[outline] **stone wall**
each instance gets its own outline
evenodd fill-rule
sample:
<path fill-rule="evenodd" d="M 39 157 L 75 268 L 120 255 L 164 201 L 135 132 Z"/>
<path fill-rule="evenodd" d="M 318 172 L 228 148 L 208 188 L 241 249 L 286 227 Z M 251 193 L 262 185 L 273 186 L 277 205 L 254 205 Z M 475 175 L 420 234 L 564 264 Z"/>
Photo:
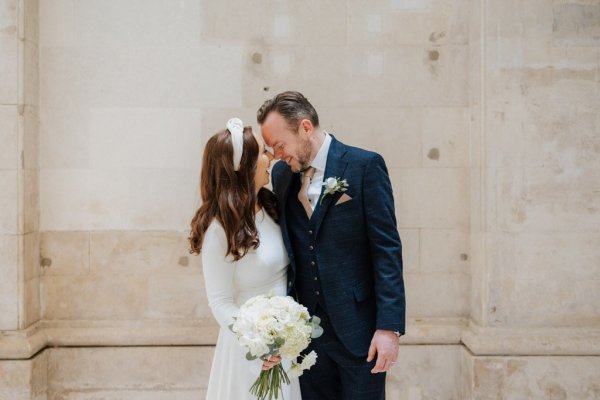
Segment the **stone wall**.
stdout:
<path fill-rule="evenodd" d="M 597 288 L 600 277 L 600 157 L 600 6 L 596 0 L 519 1 L 515 0 L 266 1 L 54 0 L 0 0 L 0 276 L 0 399 L 186 399 L 203 397 L 217 328 L 206 304 L 200 259 L 187 253 L 188 222 L 199 204 L 198 181 L 203 143 L 234 114 L 256 129 L 255 112 L 264 99 L 286 89 L 302 90 L 317 108 L 323 127 L 345 143 L 378 151 L 385 157 L 394 188 L 398 223 L 403 242 L 409 329 L 401 344 L 400 361 L 388 378 L 389 399 L 600 398 L 600 300 Z"/>

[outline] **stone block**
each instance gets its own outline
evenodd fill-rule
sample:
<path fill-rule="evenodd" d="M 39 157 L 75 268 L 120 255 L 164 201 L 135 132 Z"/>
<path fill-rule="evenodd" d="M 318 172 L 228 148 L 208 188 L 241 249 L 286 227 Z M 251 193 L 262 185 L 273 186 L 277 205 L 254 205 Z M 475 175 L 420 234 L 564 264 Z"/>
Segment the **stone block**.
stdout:
<path fill-rule="evenodd" d="M 387 373 L 386 388 L 386 397 L 392 399 L 466 399 L 459 397 L 461 381 L 460 355 L 461 347 L 449 345 L 429 346 L 401 345 L 399 350 L 398 363 Z"/>
<path fill-rule="evenodd" d="M 421 247 L 420 233 L 420 229 L 400 229 L 399 232 L 402 244 L 403 268 L 404 272 L 417 272 L 422 268 L 421 263 L 420 245 Z"/>
<path fill-rule="evenodd" d="M 177 275 L 158 274 L 149 276 L 148 281 L 148 293 L 147 304 L 148 304 L 146 317 L 150 318 L 171 319 L 183 319 L 210 318 L 212 315 L 207 303 L 206 293 L 204 289 L 204 282 L 202 274 L 184 275 Z"/>
<path fill-rule="evenodd" d="M 407 315 L 414 318 L 441 317 L 466 317 L 469 312 L 470 290 L 470 275 L 459 273 L 404 273 L 407 301 Z"/>
<path fill-rule="evenodd" d="M 84 47 L 91 46 L 111 47 L 124 45 L 131 46 L 154 46 L 158 47 L 179 46 L 191 46 L 200 44 L 202 20 L 204 4 L 191 0 L 185 0 L 175 3 L 154 0 L 142 2 L 136 1 L 125 4 L 116 0 L 109 0 L 100 2 L 72 3 L 72 9 L 75 29 L 78 34 L 75 39 L 76 45 Z M 53 28 L 61 21 L 55 19 L 52 23 Z"/>
<path fill-rule="evenodd" d="M 192 217 L 197 208 L 198 190 L 198 170 L 171 169 L 146 169 L 120 170 L 117 176 L 113 170 L 48 170 L 41 171 L 40 190 L 44 195 L 41 200 L 41 230 L 102 230 L 117 229 L 168 230 L 187 231 Z M 63 194 L 72 193 L 68 197 Z"/>
<path fill-rule="evenodd" d="M 390 169 L 390 175 L 394 192 L 398 224 L 400 228 L 420 228 L 449 229 L 467 228 L 469 223 L 468 169 L 460 168 L 404 168 L 400 169 Z"/>
<path fill-rule="evenodd" d="M 31 361 L 27 360 L 13 360 L 15 361 L 0 360 L 0 399 L 13 400 L 27 400 L 31 399 L 31 388 L 30 384 L 31 372 Z"/>
<path fill-rule="evenodd" d="M 579 4 L 575 2 L 568 4 L 554 4 L 553 11 L 553 34 L 555 42 L 565 45 L 577 45 L 600 46 L 600 5 L 592 1 L 591 2 Z"/>
<path fill-rule="evenodd" d="M 136 319 L 145 314 L 147 294 L 147 277 L 123 273 L 116 275 L 79 275 L 43 276 L 42 281 L 42 302 L 44 306 L 44 319 Z"/>
<path fill-rule="evenodd" d="M 23 131 L 24 136 L 22 139 L 23 153 L 21 163 L 21 168 L 26 169 L 39 169 L 39 149 L 40 135 L 39 112 L 36 106 L 24 106 Z M 37 91 L 36 93 L 36 99 L 37 97 Z"/>
<path fill-rule="evenodd" d="M 74 2 L 70 0 L 57 0 L 50 3 L 45 1 L 39 2 L 39 40 L 40 46 L 73 46 L 79 38 L 76 32 L 76 23 L 74 6 Z"/>
<path fill-rule="evenodd" d="M 47 47 L 41 52 L 40 103 L 46 105 L 60 104 L 67 107 L 83 106 L 96 107 L 235 107 L 241 106 L 242 47 L 238 45 L 207 46 L 189 47 L 176 46 L 168 47 L 137 47 L 129 48 L 121 46 L 97 47 Z"/>
<path fill-rule="evenodd" d="M 16 105 L 18 102 L 18 47 L 17 2 L 13 0 L 5 2 L 1 5 L 2 9 L 0 12 L 0 73 L 1 78 L 0 82 L 0 104 L 11 104 Z"/>
<path fill-rule="evenodd" d="M 18 163 L 19 158 L 18 153 L 18 110 L 17 106 L 0 105 L 0 141 L 2 145 L 0 148 L 0 170 L 9 169 L 17 169 L 19 164 Z"/>
<path fill-rule="evenodd" d="M 423 166 L 430 167 L 465 167 L 469 166 L 469 132 L 468 108 L 457 107 L 455 108 L 425 108 L 422 112 L 422 144 Z"/>
<path fill-rule="evenodd" d="M 40 116 L 39 151 L 39 164 L 42 169 L 84 169 L 90 167 L 90 136 L 89 109 L 84 107 L 61 107 L 59 103 L 45 105 L 39 111 Z"/>
<path fill-rule="evenodd" d="M 27 281 L 31 279 L 41 277 L 40 254 L 40 235 L 37 231 L 19 236 L 19 245 L 21 254 L 20 258 L 23 274 L 23 280 Z"/>
<path fill-rule="evenodd" d="M 0 6 L 0 36 L 12 36 L 17 33 L 18 11 L 18 2 L 14 0 L 4 1 Z"/>
<path fill-rule="evenodd" d="M 18 199 L 20 216 L 18 221 L 19 225 L 19 233 L 26 234 L 40 230 L 39 229 L 40 204 L 39 179 L 39 169 L 26 169 L 18 171 L 19 183 L 20 198 Z"/>
<path fill-rule="evenodd" d="M 600 275 L 597 266 L 600 261 L 597 251 L 600 244 L 600 236 L 594 233 L 570 233 L 523 233 L 519 234 L 499 233 L 490 235 L 488 244 L 491 250 L 488 256 L 488 261 L 491 268 L 488 286 L 488 295 L 489 303 L 485 309 L 491 323 L 495 325 L 558 327 L 598 326 L 599 299 L 597 285 Z"/>
<path fill-rule="evenodd" d="M 466 230 L 446 230 L 422 229 L 420 232 L 420 248 L 421 271 L 426 272 L 437 272 L 460 273 L 469 274 L 470 261 L 469 256 L 470 250 L 469 235 Z"/>
<path fill-rule="evenodd" d="M 40 174 L 40 193 L 44 193 L 40 200 L 40 227 L 41 231 L 60 230 L 85 230 L 90 228 L 89 194 L 92 183 L 90 177 L 91 171 L 82 169 L 41 169 Z M 112 175 L 114 179 L 110 188 L 114 190 L 115 185 L 121 182 L 120 177 Z M 95 206 L 93 215 L 98 213 L 99 206 Z M 118 202 L 112 206 L 118 206 Z M 121 193 L 114 193 L 118 196 Z M 65 197 L 65 193 L 70 194 Z"/>
<path fill-rule="evenodd" d="M 0 204 L 3 205 L 0 211 L 0 234 L 14 234 L 18 233 L 18 206 L 19 202 L 18 193 L 18 171 L 14 169 L 12 170 L 0 170 Z"/>
<path fill-rule="evenodd" d="M 361 45 L 371 45 L 391 47 L 401 45 L 429 45 L 468 44 L 468 30 L 469 2 L 465 0 L 457 1 L 388 1 L 382 0 L 365 2 L 354 0 L 347 3 L 348 12 L 348 39 L 350 43 Z"/>
<path fill-rule="evenodd" d="M 87 399 L 94 392 L 101 397 L 103 391 L 114 392 L 106 397 L 113 400 L 116 391 L 133 391 L 138 398 L 163 399 L 167 393 L 160 393 L 166 390 L 178 393 L 187 390 L 206 390 L 214 347 L 182 347 L 170 346 L 172 347 L 56 348 L 49 351 L 48 366 L 49 398 Z M 147 395 L 152 397 L 140 397 L 143 392 Z"/>
<path fill-rule="evenodd" d="M 37 44 L 26 40 L 23 45 L 24 61 L 22 76 L 23 92 L 23 100 L 24 104 L 37 107 L 39 104 L 39 48 Z"/>
<path fill-rule="evenodd" d="M 117 273 L 122 273 L 146 275 L 153 274 L 175 274 L 179 275 L 198 274 L 202 272 L 199 260 L 189 254 L 188 247 L 187 233 L 175 232 L 111 232 L 92 232 L 91 237 L 91 244 L 89 254 L 92 273 L 111 275 Z"/>
<path fill-rule="evenodd" d="M 260 43 L 249 44 L 241 55 L 242 59 L 240 67 L 242 71 L 241 87 L 242 97 L 242 107 L 253 110 L 252 117 L 246 124 L 256 124 L 256 111 L 266 99 L 271 98 L 281 92 L 288 90 L 301 90 L 310 101 L 320 98 L 314 95 L 321 92 L 322 88 L 318 84 L 305 85 L 305 76 L 310 76 L 311 80 L 318 79 L 314 72 L 318 67 L 306 61 L 305 48 L 297 46 L 283 46 L 270 47 Z M 319 63 L 324 67 L 329 60 L 325 59 Z M 337 53 L 339 48 L 335 47 L 330 50 Z M 332 82 L 336 82 L 336 76 L 331 76 Z"/>
<path fill-rule="evenodd" d="M 421 122 L 421 110 L 417 108 L 378 108 L 374 109 L 360 108 L 351 109 L 334 107 L 336 108 L 326 108 L 322 111 L 318 109 L 323 128 L 335 135 L 337 139 L 348 145 L 359 147 L 378 152 L 384 157 L 388 168 L 419 167 L 423 164 L 420 157 L 422 127 Z"/>
<path fill-rule="evenodd" d="M 27 0 L 23 2 L 24 7 L 23 14 L 24 12 L 23 29 L 23 36 L 27 42 L 30 42 L 35 44 L 39 44 L 39 16 L 40 0 Z"/>
<path fill-rule="evenodd" d="M 18 291 L 18 235 L 0 235 L 0 275 L 3 279 L 0 279 L 0 330 L 16 330 L 18 325 L 18 306 L 19 302 Z"/>
<path fill-rule="evenodd" d="M 25 329 L 41 319 L 41 314 L 40 278 L 36 277 L 24 282 L 23 287 L 23 294 L 20 306 L 20 329 Z"/>
<path fill-rule="evenodd" d="M 572 226 L 573 221 L 577 221 L 575 230 L 595 232 L 600 222 L 600 215 L 597 211 L 600 207 L 600 199 L 594 191 L 597 187 L 598 175 L 600 168 L 571 167 L 563 168 L 542 167 L 536 168 L 503 168 L 497 170 L 495 181 L 495 201 L 497 205 L 498 226 L 503 229 L 509 229 L 513 231 L 561 231 L 566 226 Z M 552 214 L 552 218 L 547 217 Z"/>
<path fill-rule="evenodd" d="M 90 233 L 83 231 L 47 231 L 41 233 L 40 248 L 40 259 L 43 269 L 44 275 L 84 275 L 89 273 L 91 252 L 90 245 Z"/>
<path fill-rule="evenodd" d="M 201 163 L 201 150 L 207 138 L 203 138 L 201 126 L 201 114 L 199 109 L 131 108 L 95 108 L 90 111 L 89 127 L 90 143 L 90 167 L 96 169 L 134 169 L 141 168 L 164 169 L 178 168 L 198 170 Z"/>
<path fill-rule="evenodd" d="M 473 365 L 472 398 L 477 399 L 541 398 L 560 399 L 592 399 L 600 396 L 600 374 L 600 357 L 579 357 L 558 356 L 554 357 L 474 357 Z"/>
<path fill-rule="evenodd" d="M 241 3 L 229 0 L 218 3 L 207 2 L 202 6 L 202 38 L 208 42 L 231 41 L 238 41 L 260 42 L 270 46 L 276 45 L 285 46 L 307 46 L 316 43 L 329 46 L 337 46 L 346 44 L 346 2 L 339 0 L 325 1 L 311 0 L 301 3 L 285 2 L 273 3 L 262 0 L 249 3 Z M 252 21 L 252 27 L 239 29 L 246 26 L 244 21 Z"/>
<path fill-rule="evenodd" d="M 199 203 L 199 168 L 192 169 L 154 169 L 132 170 L 129 174 L 130 202 L 123 212 L 129 218 L 127 228 L 138 230 L 165 230 L 183 232 L 189 232 L 191 220 L 196 213 Z M 102 220 L 98 219 L 94 225 L 105 228 L 118 227 L 119 223 L 116 219 Z M 104 199 L 108 195 L 99 193 L 94 196 L 99 199 Z M 104 200 L 106 207 L 110 206 L 110 200 Z"/>

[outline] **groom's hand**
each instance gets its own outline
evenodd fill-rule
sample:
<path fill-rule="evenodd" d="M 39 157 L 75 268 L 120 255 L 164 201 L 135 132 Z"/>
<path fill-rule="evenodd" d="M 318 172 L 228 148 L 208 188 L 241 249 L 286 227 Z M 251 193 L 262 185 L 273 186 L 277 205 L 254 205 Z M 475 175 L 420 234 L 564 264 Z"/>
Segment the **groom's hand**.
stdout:
<path fill-rule="evenodd" d="M 377 330 L 372 339 L 368 354 L 367 362 L 371 362 L 377 353 L 377 361 L 375 366 L 371 371 L 371 373 L 387 372 L 397 360 L 399 348 L 399 338 L 393 331 L 385 330 Z"/>

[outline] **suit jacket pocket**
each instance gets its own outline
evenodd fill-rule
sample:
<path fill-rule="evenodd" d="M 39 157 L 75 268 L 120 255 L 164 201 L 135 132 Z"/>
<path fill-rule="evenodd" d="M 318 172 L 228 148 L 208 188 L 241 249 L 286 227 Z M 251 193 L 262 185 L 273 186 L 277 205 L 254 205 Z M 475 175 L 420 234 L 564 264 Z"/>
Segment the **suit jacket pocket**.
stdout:
<path fill-rule="evenodd" d="M 372 285 L 366 284 L 362 284 L 357 286 L 353 289 L 355 299 L 357 302 L 361 302 L 369 298 L 373 292 L 373 288 Z"/>

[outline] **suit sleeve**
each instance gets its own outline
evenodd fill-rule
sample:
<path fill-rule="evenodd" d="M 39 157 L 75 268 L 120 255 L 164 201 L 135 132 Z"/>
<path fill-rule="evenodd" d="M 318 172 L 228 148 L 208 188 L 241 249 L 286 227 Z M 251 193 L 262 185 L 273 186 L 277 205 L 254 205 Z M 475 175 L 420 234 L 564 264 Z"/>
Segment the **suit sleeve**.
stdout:
<path fill-rule="evenodd" d="M 234 300 L 234 285 L 235 263 L 227 260 L 225 256 L 227 249 L 227 240 L 223 229 L 218 223 L 213 222 L 208 229 L 204 238 L 202 249 L 202 265 L 206 291 L 208 300 L 208 304 L 215 318 L 221 327 L 228 330 L 228 326 L 233 323 L 233 317 L 237 315 L 239 309 Z"/>
<path fill-rule="evenodd" d="M 366 225 L 374 276 L 374 285 L 377 307 L 376 329 L 398 331 L 402 334 L 405 334 L 405 296 L 403 276 L 402 247 L 397 228 L 392 187 L 384 160 L 380 155 L 376 154 L 370 160 L 366 167 L 363 184 L 364 192 L 364 204 Z"/>

